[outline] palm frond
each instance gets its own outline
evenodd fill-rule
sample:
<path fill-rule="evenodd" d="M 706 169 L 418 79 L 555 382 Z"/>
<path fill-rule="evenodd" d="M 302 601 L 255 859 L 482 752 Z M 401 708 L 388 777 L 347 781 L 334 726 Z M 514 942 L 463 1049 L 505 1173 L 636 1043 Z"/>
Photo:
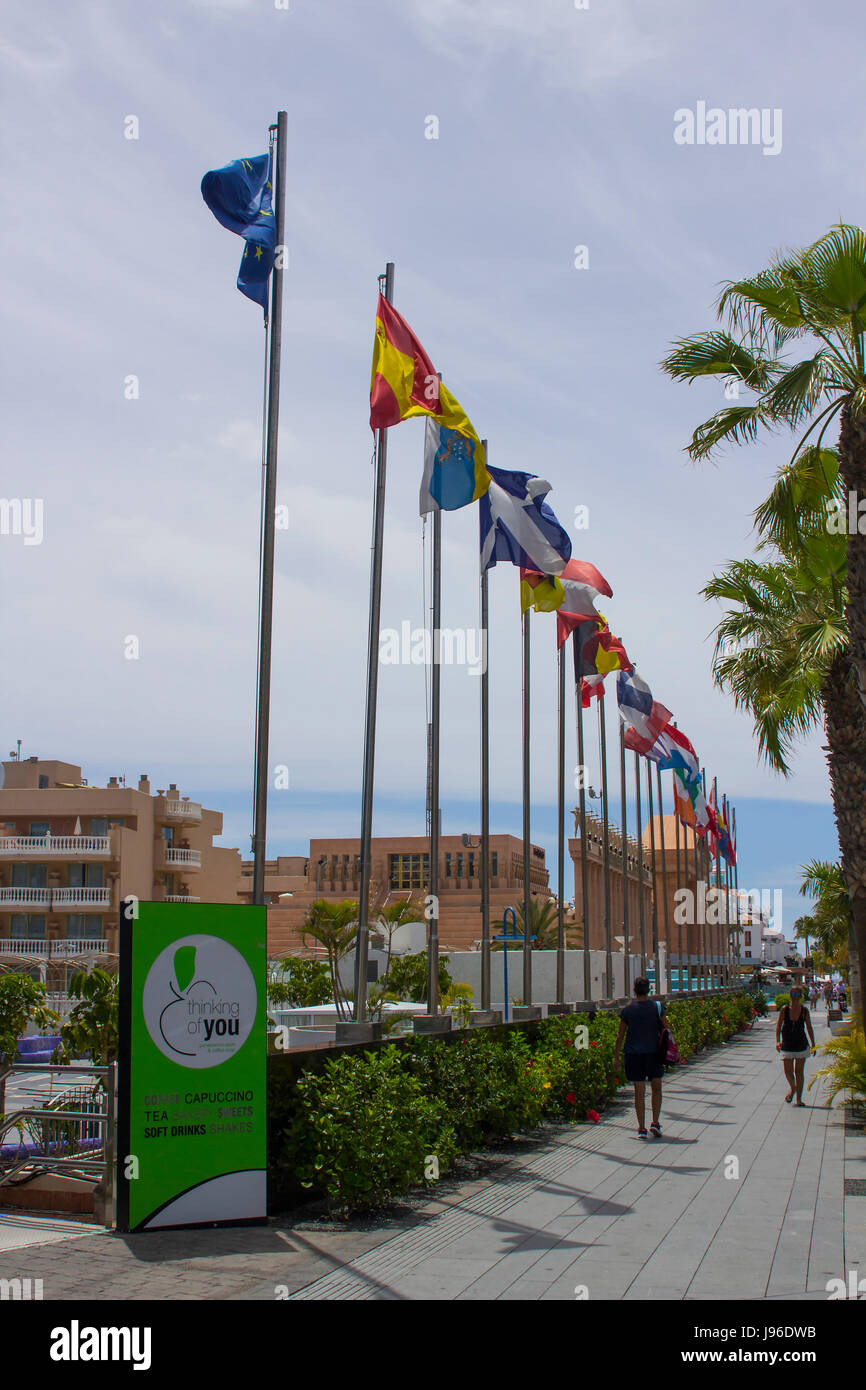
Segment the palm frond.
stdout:
<path fill-rule="evenodd" d="M 708 375 L 735 377 L 759 392 L 768 387 L 779 370 L 779 363 L 754 353 L 726 333 L 712 331 L 694 335 L 676 343 L 673 350 L 660 365 L 673 379 L 689 381 Z"/>
<path fill-rule="evenodd" d="M 697 427 L 688 446 L 689 456 L 694 460 L 709 457 L 722 443 L 737 443 L 754 442 L 757 438 L 761 425 L 770 428 L 773 422 L 772 417 L 760 401 L 751 405 L 725 408 Z"/>

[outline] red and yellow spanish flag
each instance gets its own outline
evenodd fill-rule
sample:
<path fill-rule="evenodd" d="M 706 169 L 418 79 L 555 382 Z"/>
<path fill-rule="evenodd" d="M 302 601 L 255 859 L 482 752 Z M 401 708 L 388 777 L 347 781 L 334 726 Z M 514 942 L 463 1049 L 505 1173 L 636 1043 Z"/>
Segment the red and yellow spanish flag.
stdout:
<path fill-rule="evenodd" d="M 445 428 L 467 436 L 477 444 L 474 453 L 476 467 L 486 479 L 484 451 L 479 438 L 461 405 L 442 383 L 428 355 L 404 319 L 380 293 L 378 304 L 370 392 L 370 425 L 373 430 L 387 428 L 414 416 L 432 416 Z"/>

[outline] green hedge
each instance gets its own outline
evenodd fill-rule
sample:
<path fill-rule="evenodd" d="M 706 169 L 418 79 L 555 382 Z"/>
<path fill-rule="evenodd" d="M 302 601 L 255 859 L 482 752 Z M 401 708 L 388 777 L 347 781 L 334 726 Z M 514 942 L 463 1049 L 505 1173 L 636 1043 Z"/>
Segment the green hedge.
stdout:
<path fill-rule="evenodd" d="M 516 1027 L 491 1027 L 446 1035 L 395 1039 L 373 1050 L 360 1044 L 335 1054 L 325 1051 L 294 1059 L 289 1055 L 269 1059 L 269 1170 L 271 1209 L 276 1211 L 306 1195 L 324 1197 L 332 1214 L 371 1210 L 445 1173 L 456 1155 L 538 1126 L 543 1122 L 595 1122 L 624 1079 L 613 1070 L 618 1016 L 613 1011 L 589 1015 L 569 1014 Z M 666 1012 L 684 1063 L 700 1049 L 718 1045 L 752 1023 L 767 1008 L 763 997 L 750 992 L 734 996 L 672 1002 Z"/>

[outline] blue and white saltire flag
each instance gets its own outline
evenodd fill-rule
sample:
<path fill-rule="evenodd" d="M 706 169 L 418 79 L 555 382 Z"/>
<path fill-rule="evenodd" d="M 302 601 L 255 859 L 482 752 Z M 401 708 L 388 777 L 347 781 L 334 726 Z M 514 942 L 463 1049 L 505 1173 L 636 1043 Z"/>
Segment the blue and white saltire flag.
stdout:
<path fill-rule="evenodd" d="M 236 287 L 245 295 L 261 305 L 266 317 L 268 310 L 268 281 L 274 261 L 276 246 L 276 227 L 272 204 L 272 159 L 269 153 L 248 159 L 238 159 L 223 167 L 206 173 L 202 179 L 201 190 L 204 201 L 222 226 L 244 238 L 245 244 Z"/>
<path fill-rule="evenodd" d="M 620 670 L 617 679 L 617 699 L 620 717 L 626 727 L 625 736 L 626 747 L 643 755 L 649 754 L 659 736 L 671 719 L 671 712 L 653 698 L 650 688 L 635 670 L 628 672 Z"/>
<path fill-rule="evenodd" d="M 544 499 L 551 489 L 550 483 L 534 475 L 497 469 L 487 465 L 491 483 L 479 502 L 481 562 L 482 571 L 501 561 L 548 575 L 559 576 L 572 556 L 571 540 Z"/>

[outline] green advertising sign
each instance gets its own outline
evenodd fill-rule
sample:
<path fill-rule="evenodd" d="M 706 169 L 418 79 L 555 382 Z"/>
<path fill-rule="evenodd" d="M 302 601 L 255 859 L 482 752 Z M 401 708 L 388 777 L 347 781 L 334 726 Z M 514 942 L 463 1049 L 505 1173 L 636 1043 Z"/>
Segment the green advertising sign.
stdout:
<path fill-rule="evenodd" d="M 120 1056 L 118 1102 L 118 1228 L 129 1231 L 193 1225 L 266 1221 L 266 908 L 213 904 L 139 903 L 137 920 L 121 920 L 120 1005 Z"/>

